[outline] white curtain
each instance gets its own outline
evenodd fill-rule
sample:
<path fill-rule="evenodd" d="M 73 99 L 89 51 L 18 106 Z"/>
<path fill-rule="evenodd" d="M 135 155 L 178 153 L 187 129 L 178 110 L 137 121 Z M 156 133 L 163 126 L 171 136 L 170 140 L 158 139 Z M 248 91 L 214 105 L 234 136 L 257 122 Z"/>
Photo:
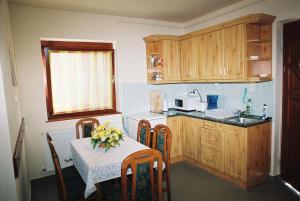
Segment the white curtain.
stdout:
<path fill-rule="evenodd" d="M 52 96 L 53 108 L 53 113 L 77 112 L 94 110 L 99 109 L 113 109 L 112 76 L 112 51 L 49 51 L 49 55 L 51 75 Z"/>

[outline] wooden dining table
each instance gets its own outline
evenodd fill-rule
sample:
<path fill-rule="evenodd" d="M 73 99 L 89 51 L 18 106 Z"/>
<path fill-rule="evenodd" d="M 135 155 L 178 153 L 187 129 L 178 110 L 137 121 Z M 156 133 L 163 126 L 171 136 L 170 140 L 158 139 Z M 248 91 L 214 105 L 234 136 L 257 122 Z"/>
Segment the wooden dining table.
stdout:
<path fill-rule="evenodd" d="M 86 185 L 84 196 L 86 198 L 96 191 L 99 187 L 101 182 L 121 177 L 121 166 L 124 159 L 131 154 L 139 150 L 150 149 L 146 146 L 126 136 L 125 136 L 121 142 L 120 145 L 114 148 L 111 148 L 105 152 L 105 148 L 100 147 L 92 148 L 91 142 L 91 138 L 83 138 L 79 139 L 71 140 L 71 151 L 73 158 L 74 165 L 78 171 L 84 181 Z M 97 195 L 97 200 L 100 200 L 99 195 Z"/>

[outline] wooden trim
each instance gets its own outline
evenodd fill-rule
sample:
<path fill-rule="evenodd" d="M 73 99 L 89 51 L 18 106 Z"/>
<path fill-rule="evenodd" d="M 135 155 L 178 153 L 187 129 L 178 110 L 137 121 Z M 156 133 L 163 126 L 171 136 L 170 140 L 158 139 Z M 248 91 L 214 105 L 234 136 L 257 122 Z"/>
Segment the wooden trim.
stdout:
<path fill-rule="evenodd" d="M 92 112 L 92 114 L 87 114 L 83 112 L 82 114 L 78 114 L 77 112 L 77 114 L 72 116 L 73 115 L 69 116 L 63 116 L 63 114 L 60 115 L 62 116 L 53 115 L 50 119 L 48 118 L 49 119 L 45 122 L 48 122 L 62 121 L 78 119 L 89 117 L 105 116 L 109 115 L 122 114 L 122 112 L 115 111 L 111 112 L 104 113 L 101 111 L 98 113 L 97 114 L 96 111 Z"/>
<path fill-rule="evenodd" d="M 180 38 L 181 40 L 193 37 L 204 34 L 208 33 L 222 29 L 228 28 L 236 25 L 243 24 L 259 22 L 260 23 L 272 23 L 275 19 L 276 17 L 274 16 L 261 13 L 257 14 L 252 14 L 248 15 L 229 21 L 213 26 L 203 29 L 199 30 L 180 36 Z"/>
<path fill-rule="evenodd" d="M 258 83 L 272 81 L 273 79 L 274 78 L 261 79 L 258 77 L 250 77 L 252 78 L 238 79 L 231 79 L 233 80 L 225 79 L 227 80 L 219 79 L 211 79 L 193 80 L 181 80 L 163 81 L 148 81 L 148 84 L 154 84 L 152 85 L 159 84 L 169 84 L 186 83 Z"/>
<path fill-rule="evenodd" d="M 44 48 L 48 48 L 54 50 L 71 50 L 82 51 L 86 50 L 88 51 L 103 50 L 101 51 L 108 50 L 112 50 L 113 48 L 113 44 L 111 43 L 90 42 L 82 42 L 64 41 L 46 41 L 42 40 L 41 43 L 41 47 Z"/>
<path fill-rule="evenodd" d="M 116 110 L 116 91 L 115 86 L 115 59 L 113 45 L 112 43 L 85 42 L 56 41 L 46 41 L 42 40 L 41 43 L 42 58 L 43 64 L 44 84 L 46 99 L 47 113 L 48 117 L 48 121 L 59 121 L 63 120 L 80 118 L 88 116 L 96 116 L 110 114 L 119 114 Z M 112 85 L 112 104 L 113 108 L 111 109 L 98 110 L 88 111 L 74 112 L 58 114 L 54 114 L 53 107 L 53 103 L 51 81 L 51 71 L 49 57 L 49 50 L 55 50 L 78 51 L 112 51 L 112 80 L 113 78 Z"/>
<path fill-rule="evenodd" d="M 188 162 L 189 163 L 206 171 L 223 179 L 225 179 L 225 180 L 235 184 L 241 188 L 243 189 L 247 189 L 248 188 L 246 183 L 237 179 L 235 179 L 230 176 L 223 173 L 219 171 L 204 165 L 202 163 L 198 162 L 197 161 L 186 156 L 184 156 L 184 161 Z"/>
<path fill-rule="evenodd" d="M 170 159 L 170 164 L 173 164 L 178 163 L 184 161 L 184 156 L 182 155 L 183 156 L 178 156 Z"/>
<path fill-rule="evenodd" d="M 275 20 L 275 16 L 259 13 L 257 14 L 252 14 L 248 15 L 229 21 L 213 26 L 199 30 L 186 34 L 180 36 L 164 35 L 156 34 L 158 35 L 151 35 L 144 38 L 145 43 L 146 42 L 152 42 L 162 40 L 182 40 L 186 39 L 200 35 L 208 33 L 222 29 L 230 27 L 241 24 L 249 23 L 253 23 L 257 22 L 262 23 L 271 23 Z"/>
<path fill-rule="evenodd" d="M 13 162 L 15 178 L 17 178 L 19 176 L 19 172 L 21 164 L 22 148 L 24 136 L 25 127 L 24 118 L 22 118 L 21 124 L 19 130 L 17 139 L 14 150 L 13 157 Z"/>
<path fill-rule="evenodd" d="M 153 42 L 163 40 L 179 40 L 181 39 L 180 36 L 165 35 L 161 35 L 160 34 L 156 35 L 151 35 L 143 38 L 144 41 L 147 42 Z"/>

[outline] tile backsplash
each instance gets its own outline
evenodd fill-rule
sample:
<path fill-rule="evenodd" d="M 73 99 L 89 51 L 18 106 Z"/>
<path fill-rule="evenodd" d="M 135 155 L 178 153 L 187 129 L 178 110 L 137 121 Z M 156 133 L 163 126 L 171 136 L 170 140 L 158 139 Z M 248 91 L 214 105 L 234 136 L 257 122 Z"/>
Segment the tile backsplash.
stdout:
<path fill-rule="evenodd" d="M 206 83 L 196 84 L 176 84 L 154 85 L 150 85 L 143 83 L 124 83 L 120 85 L 120 106 L 121 110 L 124 114 L 150 111 L 149 100 L 149 92 L 152 90 L 161 90 L 162 94 L 167 94 L 169 108 L 174 106 L 174 98 L 178 95 L 186 93 L 195 89 L 199 91 L 204 101 L 206 101 L 206 95 L 211 94 L 219 95 L 218 106 L 220 108 L 245 110 L 245 105 L 243 102 L 244 89 L 247 88 L 247 97 L 252 99 L 252 114 L 261 115 L 263 103 L 268 105 L 268 116 L 273 116 L 274 96 L 274 84 L 272 80 L 271 82 L 257 83 L 226 83 L 210 84 Z"/>
<path fill-rule="evenodd" d="M 268 108 L 268 116 L 273 116 L 274 96 L 274 84 L 272 80 L 271 82 L 257 83 L 225 83 L 219 84 L 221 83 L 215 84 L 187 84 L 186 87 L 187 91 L 191 91 L 194 89 L 198 89 L 198 90 L 205 101 L 206 101 L 206 95 L 210 94 L 214 94 L 219 95 L 218 106 L 219 108 L 232 109 L 238 109 L 244 111 L 246 106 L 243 102 L 244 89 L 246 88 L 248 92 L 246 98 L 252 98 L 252 114 L 258 115 L 262 115 L 262 108 L 263 104 L 267 104 Z"/>

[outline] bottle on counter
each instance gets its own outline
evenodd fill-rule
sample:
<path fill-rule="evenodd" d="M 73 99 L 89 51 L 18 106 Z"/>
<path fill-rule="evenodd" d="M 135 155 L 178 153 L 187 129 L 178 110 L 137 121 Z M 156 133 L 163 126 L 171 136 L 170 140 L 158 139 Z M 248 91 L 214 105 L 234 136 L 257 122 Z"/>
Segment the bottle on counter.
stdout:
<path fill-rule="evenodd" d="M 266 104 L 264 104 L 262 110 L 262 119 L 267 119 L 267 112 L 268 108 Z"/>
<path fill-rule="evenodd" d="M 252 99 L 249 98 L 246 105 L 246 110 L 245 111 L 246 115 L 251 115 L 252 109 Z"/>

